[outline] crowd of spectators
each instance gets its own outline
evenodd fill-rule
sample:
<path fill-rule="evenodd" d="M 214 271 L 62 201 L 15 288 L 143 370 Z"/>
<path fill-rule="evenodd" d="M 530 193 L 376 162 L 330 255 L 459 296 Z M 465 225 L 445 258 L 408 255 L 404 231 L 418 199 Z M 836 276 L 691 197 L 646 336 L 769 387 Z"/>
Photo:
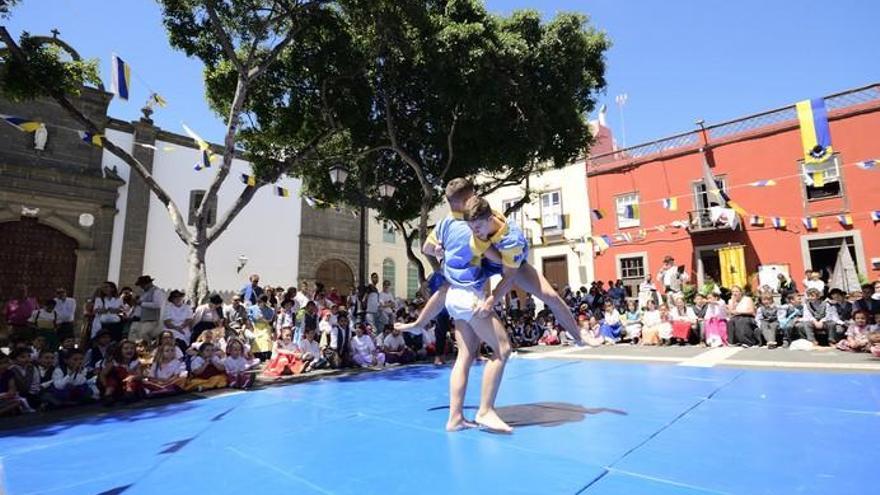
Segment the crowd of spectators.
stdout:
<path fill-rule="evenodd" d="M 259 275 L 252 275 L 248 284 L 227 303 L 217 294 L 210 295 L 203 304 L 189 304 L 183 292 L 174 289 L 166 294 L 148 275 L 137 279 L 136 290 L 124 286 L 120 291 L 112 281 L 102 284 L 83 308 L 80 331 L 75 328 L 76 302 L 60 288 L 55 297 L 38 303 L 31 298 L 23 297 L 7 302 L 5 313 L 11 336 L 7 352 L 0 353 L 0 415 L 98 402 L 108 406 L 153 397 L 228 387 L 247 389 L 258 379 L 271 380 L 327 368 L 365 367 L 374 368 L 404 364 L 431 357 L 440 365 L 446 352 L 445 325 L 438 350 L 434 324 L 402 333 L 394 328 L 394 322 L 415 320 L 421 297 L 409 302 L 395 296 L 388 280 L 378 289 L 378 275 L 373 273 L 370 284 L 343 296 L 337 289 L 303 283 L 298 287 L 261 287 Z"/>
<path fill-rule="evenodd" d="M 258 379 L 271 380 L 327 368 L 365 367 L 378 368 L 433 358 L 436 365 L 455 350 L 448 319 L 434 321 L 427 327 L 399 332 L 393 323 L 414 321 L 428 294 L 428 288 L 409 301 L 395 296 L 389 280 L 379 285 L 379 276 L 373 272 L 368 285 L 344 293 L 319 283 L 284 288 L 261 286 L 258 274 L 227 302 L 214 293 L 203 304 L 191 305 L 180 290 L 162 291 L 149 276 L 139 277 L 134 289 L 105 282 L 77 314 L 77 302 L 63 289 L 41 303 L 24 295 L 7 302 L 3 312 L 11 335 L 8 351 L 0 352 L 0 415 L 97 402 L 109 406 L 159 396 L 227 387 L 247 389 Z M 628 292 L 621 281 L 594 281 L 589 287 L 561 288 L 560 293 L 579 323 L 582 341 L 591 346 L 619 345 L 677 345 L 811 348 L 815 346 L 834 347 L 843 351 L 880 353 L 880 280 L 850 293 L 827 288 L 817 273 L 807 272 L 801 292 L 790 278 L 781 275 L 776 287 L 763 286 L 754 291 L 738 286 L 725 288 L 710 280 L 697 290 L 688 290 L 689 276 L 668 257 L 657 276 L 658 288 L 648 276 L 635 293 Z M 494 308 L 504 323 L 514 347 L 574 344 L 548 309 L 540 309 L 533 296 L 514 291 Z"/>

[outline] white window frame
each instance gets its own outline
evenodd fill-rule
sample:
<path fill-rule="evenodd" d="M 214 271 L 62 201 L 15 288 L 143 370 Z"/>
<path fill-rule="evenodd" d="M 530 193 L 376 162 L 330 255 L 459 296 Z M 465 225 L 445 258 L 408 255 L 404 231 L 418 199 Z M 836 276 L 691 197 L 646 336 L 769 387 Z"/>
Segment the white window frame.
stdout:
<path fill-rule="evenodd" d="M 384 243 L 392 244 L 396 244 L 396 232 L 393 226 L 389 224 L 383 224 L 382 227 L 382 237 Z"/>
<path fill-rule="evenodd" d="M 623 269 L 621 265 L 622 261 L 626 259 L 637 258 L 641 258 L 643 266 L 644 273 L 641 278 L 641 282 L 644 282 L 646 276 L 650 275 L 648 263 L 648 256 L 647 252 L 633 252 L 631 253 L 623 253 L 615 256 L 616 280 L 622 280 L 626 277 L 623 276 Z M 631 277 L 629 279 L 635 279 Z"/>
<path fill-rule="evenodd" d="M 524 206 L 515 211 L 510 213 L 507 220 L 512 220 L 518 225 L 522 228 L 525 226 L 523 210 Z M 521 197 L 512 199 L 503 200 L 501 204 L 501 214 L 505 213 L 508 209 L 510 207 L 518 202 L 522 199 Z"/>
<path fill-rule="evenodd" d="M 641 224 L 641 208 L 639 208 L 639 213 L 638 218 L 633 219 L 625 217 L 623 211 L 625 207 L 631 204 L 638 206 L 640 201 L 640 195 L 638 191 L 633 191 L 615 196 L 615 212 L 617 223 L 619 229 L 639 227 Z"/>
<path fill-rule="evenodd" d="M 540 196 L 541 223 L 542 229 L 545 233 L 552 232 L 562 232 L 564 228 L 563 222 L 562 195 L 559 189 L 542 192 Z M 557 204 L 552 203 L 554 194 L 558 200 Z M 545 206 L 545 198 L 550 198 L 548 206 Z"/>

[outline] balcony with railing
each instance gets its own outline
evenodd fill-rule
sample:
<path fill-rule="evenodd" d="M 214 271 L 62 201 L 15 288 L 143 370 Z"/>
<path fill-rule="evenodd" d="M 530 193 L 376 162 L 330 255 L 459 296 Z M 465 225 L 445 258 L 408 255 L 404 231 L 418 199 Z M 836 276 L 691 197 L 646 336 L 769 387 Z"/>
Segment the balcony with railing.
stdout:
<path fill-rule="evenodd" d="M 730 230 L 730 223 L 722 221 L 713 222 L 711 213 L 709 209 L 701 209 L 688 212 L 688 223 L 687 230 L 693 234 L 697 234 Z"/>

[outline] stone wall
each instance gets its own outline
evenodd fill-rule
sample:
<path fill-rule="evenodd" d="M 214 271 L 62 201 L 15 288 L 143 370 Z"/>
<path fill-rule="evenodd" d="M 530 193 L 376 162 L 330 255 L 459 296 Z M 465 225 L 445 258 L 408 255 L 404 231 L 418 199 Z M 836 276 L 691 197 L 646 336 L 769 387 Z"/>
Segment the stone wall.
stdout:
<path fill-rule="evenodd" d="M 308 281 L 312 283 L 316 281 L 315 275 L 318 268 L 326 259 L 338 259 L 348 264 L 357 279 L 358 267 L 359 237 L 360 219 L 345 210 L 338 212 L 333 209 L 314 209 L 303 203 L 300 242 L 299 275 L 300 281 Z"/>

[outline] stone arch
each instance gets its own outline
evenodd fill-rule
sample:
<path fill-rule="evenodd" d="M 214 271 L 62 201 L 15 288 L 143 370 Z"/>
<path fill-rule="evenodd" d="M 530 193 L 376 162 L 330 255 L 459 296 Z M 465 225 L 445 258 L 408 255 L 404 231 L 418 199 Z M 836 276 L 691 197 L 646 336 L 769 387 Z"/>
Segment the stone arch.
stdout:
<path fill-rule="evenodd" d="M 315 282 L 322 282 L 328 291 L 335 286 L 340 295 L 348 295 L 351 287 L 355 285 L 354 272 L 347 262 L 338 258 L 328 258 L 323 260 L 317 265 L 314 278 Z"/>

